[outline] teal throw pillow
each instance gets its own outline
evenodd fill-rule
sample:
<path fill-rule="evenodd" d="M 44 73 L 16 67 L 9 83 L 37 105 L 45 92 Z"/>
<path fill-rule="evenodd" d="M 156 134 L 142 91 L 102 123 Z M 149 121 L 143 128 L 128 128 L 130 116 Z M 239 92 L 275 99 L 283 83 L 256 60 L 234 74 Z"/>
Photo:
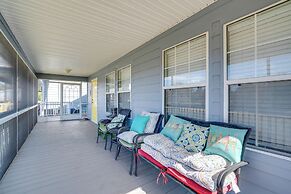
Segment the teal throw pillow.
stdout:
<path fill-rule="evenodd" d="M 177 145 L 184 148 L 188 151 L 198 153 L 196 152 L 200 152 L 205 148 L 207 139 L 209 132 L 209 127 L 205 127 L 193 124 L 185 124 L 184 127 L 183 131 L 179 139 L 177 140 L 176 145 Z"/>
<path fill-rule="evenodd" d="M 190 122 L 180 118 L 176 117 L 172 115 L 171 114 L 170 118 L 161 132 L 161 134 L 162 134 L 171 139 L 175 142 L 177 141 L 181 134 L 183 130 L 184 126 L 184 124 L 190 124 Z"/>
<path fill-rule="evenodd" d="M 236 163 L 241 161 L 241 157 L 243 145 L 244 140 L 247 133 L 247 129 L 239 129 L 229 128 L 213 125 L 211 125 L 206 148 L 204 151 L 205 154 L 214 154 L 219 155 L 227 159 L 232 162 Z"/>
<path fill-rule="evenodd" d="M 145 116 L 137 115 L 133 120 L 130 130 L 133 131 L 134 131 L 140 134 L 143 133 L 146 126 L 150 118 L 149 116 Z"/>

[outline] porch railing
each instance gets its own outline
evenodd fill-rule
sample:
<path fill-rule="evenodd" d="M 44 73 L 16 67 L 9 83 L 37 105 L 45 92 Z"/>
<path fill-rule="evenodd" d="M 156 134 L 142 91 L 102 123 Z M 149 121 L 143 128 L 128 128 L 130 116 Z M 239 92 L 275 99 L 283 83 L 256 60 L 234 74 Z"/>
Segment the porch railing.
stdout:
<path fill-rule="evenodd" d="M 79 105 L 75 105 L 70 102 L 63 102 L 63 107 L 61 107 L 61 103 L 59 102 L 43 102 L 39 104 L 40 109 L 39 116 L 47 117 L 50 116 L 61 116 L 61 110 L 63 113 L 63 115 L 75 114 L 79 114 L 80 112 L 80 107 Z M 82 102 L 81 105 L 82 106 L 81 110 L 82 116 L 87 116 L 87 103 Z"/>
<path fill-rule="evenodd" d="M 40 108 L 39 116 L 45 116 L 43 117 L 50 116 L 60 116 L 61 114 L 61 106 L 60 102 L 41 102 L 39 106 Z"/>

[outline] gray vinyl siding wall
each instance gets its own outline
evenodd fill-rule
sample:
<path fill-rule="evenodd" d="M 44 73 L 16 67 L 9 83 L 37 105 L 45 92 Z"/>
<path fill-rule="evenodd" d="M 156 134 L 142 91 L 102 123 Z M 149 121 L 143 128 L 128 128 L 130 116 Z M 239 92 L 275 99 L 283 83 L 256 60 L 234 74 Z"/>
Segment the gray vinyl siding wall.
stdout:
<path fill-rule="evenodd" d="M 207 31 L 209 34 L 209 84 L 208 88 L 209 92 L 209 120 L 223 121 L 224 97 L 223 52 L 223 25 L 234 20 L 277 2 L 276 0 L 220 0 L 153 39 L 110 64 L 105 68 L 91 75 L 88 80 L 98 77 L 98 119 L 104 118 L 105 114 L 105 75 L 121 67 L 131 64 L 132 79 L 131 102 L 131 108 L 133 111 L 133 115 L 140 113 L 142 110 L 162 112 L 163 105 L 162 74 L 162 50 L 171 46 Z M 249 166 L 242 170 L 241 180 L 240 184 L 242 192 L 247 194 L 270 193 L 288 193 L 291 180 L 290 169 L 291 171 L 291 158 L 286 158 L 262 152 L 248 148 L 246 152 L 245 160 L 250 162 Z"/>

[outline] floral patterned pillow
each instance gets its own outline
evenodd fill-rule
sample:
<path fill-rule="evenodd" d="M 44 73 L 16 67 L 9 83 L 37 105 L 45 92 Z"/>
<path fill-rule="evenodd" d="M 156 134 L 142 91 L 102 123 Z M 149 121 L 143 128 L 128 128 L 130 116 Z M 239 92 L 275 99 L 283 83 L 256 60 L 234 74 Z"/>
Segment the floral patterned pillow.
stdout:
<path fill-rule="evenodd" d="M 196 152 L 201 152 L 204 148 L 206 144 L 209 132 L 209 127 L 203 127 L 198 125 L 192 124 L 185 124 L 184 127 L 183 131 L 179 139 L 177 140 L 176 145 L 183 147 L 188 151 L 198 153 Z"/>
<path fill-rule="evenodd" d="M 107 127 L 109 130 L 114 128 L 117 127 L 121 127 L 122 125 L 123 124 L 119 122 L 123 122 L 125 118 L 125 115 L 117 114 L 119 115 L 115 117 L 110 121 L 112 122 L 108 124 Z"/>

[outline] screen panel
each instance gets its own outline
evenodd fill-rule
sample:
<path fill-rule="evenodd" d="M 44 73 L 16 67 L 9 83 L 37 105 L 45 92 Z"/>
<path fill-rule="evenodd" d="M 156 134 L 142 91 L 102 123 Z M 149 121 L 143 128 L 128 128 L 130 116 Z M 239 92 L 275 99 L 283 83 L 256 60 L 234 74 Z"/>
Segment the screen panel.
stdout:
<path fill-rule="evenodd" d="M 34 119 L 33 116 L 33 109 L 32 109 L 28 111 L 28 126 L 29 134 L 31 132 L 34 126 L 33 119 Z"/>
<path fill-rule="evenodd" d="M 33 85 L 33 75 L 29 70 L 28 72 L 28 107 L 33 106 L 33 100 L 34 102 L 33 98 L 34 96 Z"/>
<path fill-rule="evenodd" d="M 18 150 L 19 150 L 27 138 L 29 133 L 29 131 L 28 126 L 29 128 L 28 119 L 29 114 L 30 113 L 26 112 L 24 113 L 20 115 L 19 114 L 18 121 Z"/>
<path fill-rule="evenodd" d="M 34 117 L 33 121 L 34 127 L 36 125 L 37 121 L 38 111 L 38 107 L 36 107 L 32 110 L 34 111 L 33 119 Z"/>
<path fill-rule="evenodd" d="M 16 53 L 5 38 L 1 32 L 0 35 L 0 118 L 4 118 L 3 117 L 16 111 L 16 59 Z"/>
<path fill-rule="evenodd" d="M 28 107 L 28 71 L 29 71 L 27 67 L 23 61 L 19 58 L 18 59 L 18 110 L 20 110 L 24 109 Z"/>
<path fill-rule="evenodd" d="M 3 176 L 5 172 L 16 155 L 17 151 L 17 133 L 16 122 L 17 122 L 16 118 L 15 118 L 1 125 L 0 126 L 0 181 Z"/>

